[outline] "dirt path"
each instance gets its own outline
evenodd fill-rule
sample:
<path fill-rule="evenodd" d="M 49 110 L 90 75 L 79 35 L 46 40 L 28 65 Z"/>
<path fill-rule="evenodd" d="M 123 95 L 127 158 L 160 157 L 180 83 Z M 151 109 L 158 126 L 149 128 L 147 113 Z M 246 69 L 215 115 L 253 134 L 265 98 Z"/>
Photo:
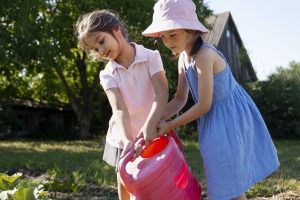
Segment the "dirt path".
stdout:
<path fill-rule="evenodd" d="M 89 184 L 86 189 L 83 190 L 76 193 L 62 193 L 60 192 L 56 194 L 56 196 L 55 197 L 53 193 L 50 198 L 62 200 L 108 200 L 118 200 L 117 188 L 110 186 L 103 186 L 95 185 Z"/>

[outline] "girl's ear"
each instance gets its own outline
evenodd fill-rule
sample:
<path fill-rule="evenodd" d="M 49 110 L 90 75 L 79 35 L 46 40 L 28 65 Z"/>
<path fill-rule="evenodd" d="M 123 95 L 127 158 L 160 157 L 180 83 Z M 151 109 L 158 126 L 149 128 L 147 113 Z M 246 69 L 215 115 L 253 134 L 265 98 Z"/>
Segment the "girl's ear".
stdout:
<path fill-rule="evenodd" d="M 119 38 L 124 37 L 120 27 L 119 26 L 115 28 L 112 30 L 112 34 L 113 33 L 115 37 Z"/>
<path fill-rule="evenodd" d="M 117 32 L 121 32 L 121 30 L 119 26 L 115 27 L 112 29 L 112 32 L 117 33 Z"/>

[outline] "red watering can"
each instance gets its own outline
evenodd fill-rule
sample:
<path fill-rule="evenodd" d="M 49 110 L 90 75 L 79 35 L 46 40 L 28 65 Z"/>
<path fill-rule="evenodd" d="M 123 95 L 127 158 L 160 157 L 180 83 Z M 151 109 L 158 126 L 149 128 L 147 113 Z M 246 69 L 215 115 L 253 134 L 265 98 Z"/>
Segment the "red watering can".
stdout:
<path fill-rule="evenodd" d="M 161 199 L 168 200 L 199 200 L 201 196 L 201 188 L 195 177 L 193 175 L 190 168 L 187 164 L 182 151 L 182 147 L 179 139 L 173 131 L 171 131 L 168 136 L 162 136 L 153 140 L 149 146 L 144 148 L 140 156 L 133 161 L 132 158 L 134 154 L 134 150 L 133 148 L 120 160 L 119 167 L 120 174 L 126 188 L 130 192 L 131 200 L 157 200 Z M 141 138 L 138 142 L 143 145 L 145 143 Z"/>

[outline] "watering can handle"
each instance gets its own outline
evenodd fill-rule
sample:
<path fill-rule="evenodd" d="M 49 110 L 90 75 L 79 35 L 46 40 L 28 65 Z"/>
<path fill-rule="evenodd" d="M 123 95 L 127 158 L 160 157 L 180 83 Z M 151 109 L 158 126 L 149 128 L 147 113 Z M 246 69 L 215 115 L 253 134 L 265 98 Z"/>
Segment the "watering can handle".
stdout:
<path fill-rule="evenodd" d="M 136 144 L 139 145 L 143 146 L 145 142 L 144 138 L 142 136 L 140 139 L 136 140 L 132 146 L 126 154 L 121 160 L 120 158 L 120 162 L 118 168 L 119 166 L 119 172 L 126 172 L 125 168 L 127 163 L 132 159 L 135 153 L 135 146 Z"/>
<path fill-rule="evenodd" d="M 169 136 L 173 138 L 179 149 L 183 152 L 185 152 L 183 150 L 183 146 L 181 141 L 176 131 L 172 129 L 168 134 Z"/>
<path fill-rule="evenodd" d="M 126 171 L 126 165 L 133 157 L 135 153 L 135 145 L 137 144 L 143 146 L 145 143 L 145 141 L 143 137 L 140 138 L 134 142 L 132 146 L 123 158 L 121 159 L 120 160 L 118 167 L 119 172 L 123 175 L 126 175 L 127 180 L 131 179 L 128 177 L 129 175 Z M 173 138 L 176 144 L 177 144 L 179 148 L 183 153 L 183 147 L 180 139 L 177 134 L 174 130 L 171 130 L 168 134 L 169 136 Z"/>

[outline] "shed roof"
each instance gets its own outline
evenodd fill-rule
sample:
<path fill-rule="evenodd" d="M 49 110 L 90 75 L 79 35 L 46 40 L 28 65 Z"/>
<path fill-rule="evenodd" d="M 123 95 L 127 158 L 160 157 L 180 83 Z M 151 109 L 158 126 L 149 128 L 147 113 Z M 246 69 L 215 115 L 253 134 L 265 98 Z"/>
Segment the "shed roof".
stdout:
<path fill-rule="evenodd" d="M 221 37 L 224 31 L 226 25 L 230 17 L 230 12 L 225 12 L 221 13 L 212 15 L 206 19 L 206 23 L 208 24 L 210 31 L 206 34 L 204 36 L 205 40 L 211 43 L 216 46 L 219 44 Z"/>

